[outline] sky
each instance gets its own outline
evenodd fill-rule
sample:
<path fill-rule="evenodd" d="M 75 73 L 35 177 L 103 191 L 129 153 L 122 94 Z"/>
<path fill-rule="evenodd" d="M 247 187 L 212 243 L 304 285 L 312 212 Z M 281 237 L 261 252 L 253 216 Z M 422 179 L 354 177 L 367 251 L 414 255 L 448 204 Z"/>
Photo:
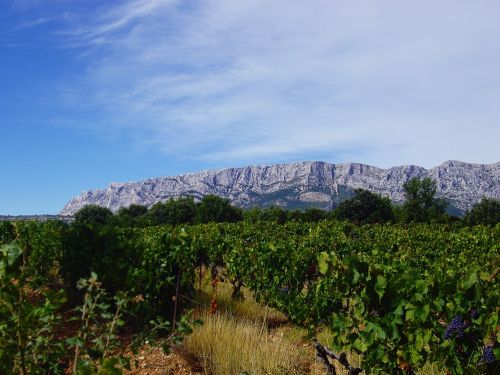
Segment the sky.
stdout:
<path fill-rule="evenodd" d="M 0 0 L 0 214 L 57 214 L 70 198 L 86 190 L 105 187 L 112 182 L 121 182 L 222 168 L 320 159 L 332 163 L 359 162 L 384 168 L 398 165 L 413 164 L 431 168 L 449 159 L 489 164 L 500 160 L 500 2 L 496 0 L 363 0 L 99 0 Z"/>

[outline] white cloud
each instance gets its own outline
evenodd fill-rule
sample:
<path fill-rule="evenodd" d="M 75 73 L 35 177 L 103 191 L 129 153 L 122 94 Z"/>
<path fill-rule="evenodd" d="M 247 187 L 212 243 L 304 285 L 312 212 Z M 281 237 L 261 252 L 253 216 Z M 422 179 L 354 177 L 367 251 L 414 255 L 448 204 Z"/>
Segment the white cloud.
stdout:
<path fill-rule="evenodd" d="M 66 35 L 79 50 L 92 51 L 84 58 L 89 67 L 76 89 L 87 103 L 107 113 L 103 121 L 109 131 L 132 132 L 145 146 L 162 148 L 170 155 L 186 155 L 200 161 L 230 166 L 262 160 L 322 157 L 330 161 L 361 161 L 381 166 L 414 163 L 430 167 L 448 159 L 482 162 L 498 161 L 497 143 L 500 136 L 498 99 L 500 95 L 500 25 L 497 21 L 500 3 L 493 1 L 375 1 L 223 0 L 188 1 L 174 0 L 137 0 L 103 8 L 79 20 Z"/>

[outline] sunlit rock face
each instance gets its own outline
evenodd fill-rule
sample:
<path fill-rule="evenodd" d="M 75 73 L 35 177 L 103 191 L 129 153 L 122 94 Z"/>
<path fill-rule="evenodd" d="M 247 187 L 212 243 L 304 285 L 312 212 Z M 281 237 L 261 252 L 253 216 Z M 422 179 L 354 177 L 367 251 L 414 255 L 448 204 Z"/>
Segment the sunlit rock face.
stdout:
<path fill-rule="evenodd" d="M 87 204 L 94 204 L 109 208 L 114 211 L 132 204 L 141 204 L 149 207 L 155 203 L 178 197 L 193 196 L 197 201 L 206 195 L 213 194 L 229 199 L 235 205 L 245 208 L 255 206 L 266 207 L 275 205 L 290 209 L 301 209 L 311 207 L 330 209 L 351 196 L 356 188 L 363 188 L 390 198 L 394 203 L 402 203 L 404 199 L 403 184 L 413 177 L 430 177 L 437 181 L 438 195 L 448 199 L 451 208 L 462 213 L 480 200 L 483 196 L 500 199 L 500 162 L 492 164 L 474 164 L 457 161 L 449 161 L 429 170 L 414 165 L 400 166 L 384 169 L 357 163 L 332 164 L 318 161 L 262 166 L 252 166 L 201 172 L 170 177 L 154 178 L 138 182 L 112 183 L 105 189 L 98 189 L 85 192 L 70 200 L 61 211 L 61 215 L 71 215 Z"/>

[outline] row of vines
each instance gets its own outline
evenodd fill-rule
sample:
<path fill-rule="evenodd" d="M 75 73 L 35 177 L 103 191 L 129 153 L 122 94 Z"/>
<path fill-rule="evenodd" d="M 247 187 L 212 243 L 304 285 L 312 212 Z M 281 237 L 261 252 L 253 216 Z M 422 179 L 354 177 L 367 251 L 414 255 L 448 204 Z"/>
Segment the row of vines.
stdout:
<path fill-rule="evenodd" d="M 495 373 L 500 357 L 499 340 L 500 287 L 498 281 L 500 266 L 500 225 L 493 227 L 450 228 L 444 225 L 383 225 L 359 226 L 342 222 L 325 221 L 317 223 L 256 223 L 210 224 L 182 227 L 116 228 L 111 226 L 24 222 L 0 225 L 0 244 L 18 243 L 26 257 L 24 268 L 32 287 L 46 287 L 61 281 L 69 305 L 77 305 L 83 296 L 77 285 L 78 280 L 95 272 L 107 293 L 113 297 L 122 293 L 141 302 L 128 307 L 133 323 L 140 326 L 159 316 L 174 321 L 179 294 L 188 297 L 193 293 L 198 270 L 209 269 L 233 283 L 235 298 L 243 285 L 250 289 L 258 300 L 282 311 L 295 323 L 307 327 L 312 334 L 321 327 L 330 327 L 334 341 L 327 344 L 337 351 L 354 351 L 362 354 L 362 367 L 368 373 L 413 372 L 430 362 L 453 374 L 474 373 Z M 0 320 L 10 316 L 0 308 Z M 0 347 L 0 363 L 6 358 Z M 2 291 L 10 283 L 3 280 Z"/>
<path fill-rule="evenodd" d="M 500 269 L 500 225 L 495 228 L 477 227 L 457 230 L 437 225 L 413 225 L 402 227 L 386 225 L 356 226 L 345 223 L 322 222 L 312 225 L 290 223 L 284 226 L 268 225 L 217 225 L 189 228 L 198 252 L 206 250 L 210 262 L 221 265 L 236 289 L 242 283 L 252 290 L 258 299 L 284 312 L 291 320 L 314 330 L 322 325 L 330 327 L 334 336 L 331 346 L 340 351 L 352 350 L 363 354 L 363 369 L 373 373 L 391 373 L 400 368 L 409 372 L 419 369 L 427 362 L 432 362 L 454 374 L 476 371 L 493 373 L 500 351 L 499 311 L 500 289 L 497 276 Z"/>

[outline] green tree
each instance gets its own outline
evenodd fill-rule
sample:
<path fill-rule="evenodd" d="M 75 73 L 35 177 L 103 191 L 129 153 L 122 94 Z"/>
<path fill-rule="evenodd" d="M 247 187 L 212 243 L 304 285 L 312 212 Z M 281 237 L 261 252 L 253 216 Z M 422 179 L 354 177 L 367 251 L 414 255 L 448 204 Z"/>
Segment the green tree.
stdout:
<path fill-rule="evenodd" d="M 153 225 L 168 224 L 172 225 L 187 224 L 192 224 L 194 221 L 196 206 L 193 197 L 182 197 L 184 198 L 172 199 L 166 202 L 160 202 L 153 205 L 149 210 L 146 216 L 149 223 Z"/>
<path fill-rule="evenodd" d="M 113 216 L 113 214 L 111 210 L 107 208 L 96 205 L 86 205 L 77 212 L 74 216 L 75 222 L 82 224 L 93 225 L 101 225 L 110 223 Z"/>
<path fill-rule="evenodd" d="M 230 200 L 213 195 L 206 195 L 196 207 L 195 223 L 223 222 L 236 222 L 242 220 L 243 217 L 242 210 L 231 205 Z"/>
<path fill-rule="evenodd" d="M 281 208 L 277 206 L 272 206 L 265 208 L 254 206 L 250 210 L 244 211 L 244 220 L 248 222 L 254 223 L 261 222 L 274 222 L 279 224 L 283 224 L 288 221 L 303 221 L 303 213 L 299 210 L 288 211 Z"/>
<path fill-rule="evenodd" d="M 304 217 L 304 213 L 301 211 L 297 209 L 295 210 L 291 210 L 287 211 L 287 216 L 286 221 L 288 222 L 293 221 L 297 222 L 301 222 L 304 220 L 303 215 Z"/>
<path fill-rule="evenodd" d="M 192 224 L 194 221 L 196 210 L 196 205 L 193 197 L 182 197 L 184 198 L 172 199 L 167 203 L 170 209 L 169 223 L 173 225 L 186 224 Z"/>
<path fill-rule="evenodd" d="M 395 221 L 393 207 L 390 199 L 364 189 L 357 189 L 353 197 L 342 202 L 335 210 L 333 214 L 334 217 L 340 220 L 350 220 L 350 221 L 362 224 Z"/>
<path fill-rule="evenodd" d="M 146 215 L 147 220 L 148 224 L 153 225 L 158 225 L 165 224 L 169 222 L 169 207 L 166 202 L 158 202 L 151 206 Z"/>
<path fill-rule="evenodd" d="M 436 181 L 431 179 L 429 176 L 422 179 L 413 178 L 404 183 L 403 187 L 405 196 L 405 201 L 401 209 L 401 219 L 405 222 L 436 222 L 446 220 L 445 210 L 447 205 L 446 200 L 440 198 L 436 198 L 437 188 Z"/>
<path fill-rule="evenodd" d="M 244 221 L 252 223 L 256 223 L 262 220 L 262 211 L 263 211 L 259 206 L 255 206 L 250 209 L 245 210 L 243 211 L 243 215 Z"/>
<path fill-rule="evenodd" d="M 324 210 L 317 208 L 307 208 L 302 214 L 303 221 L 310 222 L 317 222 L 326 218 L 328 213 Z"/>
<path fill-rule="evenodd" d="M 142 226 L 145 222 L 145 216 L 148 211 L 147 207 L 142 205 L 133 204 L 127 207 L 123 207 L 118 210 L 115 216 L 115 221 L 118 225 L 123 226 Z"/>
<path fill-rule="evenodd" d="M 287 221 L 288 217 L 288 215 L 287 211 L 277 206 L 272 206 L 262 211 L 262 220 L 265 221 L 270 221 L 274 222 L 278 224 L 283 224 Z"/>
<path fill-rule="evenodd" d="M 464 219 L 464 223 L 468 225 L 495 225 L 500 223 L 500 201 L 495 199 L 483 197 L 481 201 L 473 206 L 471 210 L 466 212 Z"/>

